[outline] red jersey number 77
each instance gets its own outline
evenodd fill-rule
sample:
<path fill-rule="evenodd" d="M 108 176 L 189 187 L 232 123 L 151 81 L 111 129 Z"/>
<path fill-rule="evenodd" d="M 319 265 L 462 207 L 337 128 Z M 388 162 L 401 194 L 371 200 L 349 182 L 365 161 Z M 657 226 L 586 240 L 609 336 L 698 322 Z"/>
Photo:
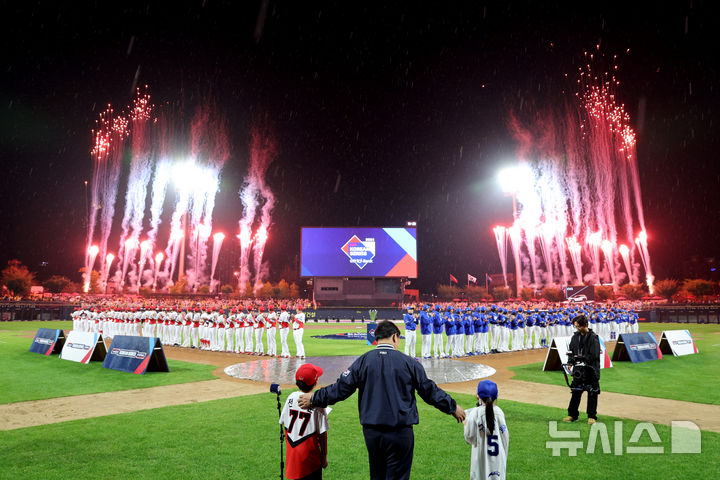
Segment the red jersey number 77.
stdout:
<path fill-rule="evenodd" d="M 290 409 L 289 413 L 291 420 L 288 431 L 292 432 L 298 418 L 302 421 L 299 432 L 297 432 L 297 436 L 303 436 L 311 417 L 311 413 L 307 412 Z"/>

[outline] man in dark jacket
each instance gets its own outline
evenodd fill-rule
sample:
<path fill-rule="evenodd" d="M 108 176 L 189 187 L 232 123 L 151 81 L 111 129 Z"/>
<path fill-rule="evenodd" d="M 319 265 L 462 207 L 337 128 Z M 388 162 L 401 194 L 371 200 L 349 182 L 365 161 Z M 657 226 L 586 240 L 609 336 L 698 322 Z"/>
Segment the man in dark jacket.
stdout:
<path fill-rule="evenodd" d="M 416 391 L 425 402 L 448 414 L 453 415 L 459 423 L 465 419 L 465 412 L 451 397 L 428 378 L 421 363 L 398 351 L 400 332 L 393 322 L 385 321 L 379 323 L 375 331 L 378 347 L 358 358 L 338 379 L 334 384 L 316 390 L 312 395 L 304 394 L 299 399 L 299 404 L 302 408 L 325 407 L 346 399 L 359 389 L 358 403 L 359 415 L 369 457 L 371 479 L 409 479 L 411 470 L 414 444 L 412 425 L 419 423 L 415 395 Z"/>
<path fill-rule="evenodd" d="M 577 420 L 579 415 L 579 407 L 583 391 L 588 391 L 587 406 L 588 424 L 593 425 L 597 420 L 597 404 L 600 391 L 599 383 L 600 373 L 600 344 L 597 334 L 588 328 L 588 320 L 583 314 L 573 318 L 573 324 L 576 329 L 569 346 L 569 363 L 582 363 L 585 365 L 573 367 L 583 375 L 574 376 L 571 386 L 572 395 L 568 409 L 568 416 L 563 419 L 564 422 L 573 422 Z"/>

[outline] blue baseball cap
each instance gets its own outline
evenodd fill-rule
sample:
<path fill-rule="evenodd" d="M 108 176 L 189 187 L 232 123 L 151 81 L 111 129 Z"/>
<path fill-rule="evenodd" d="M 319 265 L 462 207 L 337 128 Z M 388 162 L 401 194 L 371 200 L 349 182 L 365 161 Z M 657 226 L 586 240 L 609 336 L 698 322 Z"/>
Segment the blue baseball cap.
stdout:
<path fill-rule="evenodd" d="M 481 398 L 491 398 L 492 400 L 496 400 L 498 396 L 498 389 L 496 383 L 490 380 L 483 380 L 478 383 L 477 390 L 477 395 Z"/>

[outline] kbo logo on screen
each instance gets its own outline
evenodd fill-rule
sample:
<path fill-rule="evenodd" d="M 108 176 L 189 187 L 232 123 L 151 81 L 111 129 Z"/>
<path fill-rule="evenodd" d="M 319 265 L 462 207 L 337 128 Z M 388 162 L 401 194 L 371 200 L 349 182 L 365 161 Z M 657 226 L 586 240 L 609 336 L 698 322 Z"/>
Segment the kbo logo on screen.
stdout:
<path fill-rule="evenodd" d="M 375 238 L 367 238 L 363 241 L 359 239 L 356 235 L 352 236 L 341 249 L 349 258 L 350 263 L 356 265 L 359 269 L 363 269 L 368 264 L 373 263 L 373 259 L 375 256 Z"/>

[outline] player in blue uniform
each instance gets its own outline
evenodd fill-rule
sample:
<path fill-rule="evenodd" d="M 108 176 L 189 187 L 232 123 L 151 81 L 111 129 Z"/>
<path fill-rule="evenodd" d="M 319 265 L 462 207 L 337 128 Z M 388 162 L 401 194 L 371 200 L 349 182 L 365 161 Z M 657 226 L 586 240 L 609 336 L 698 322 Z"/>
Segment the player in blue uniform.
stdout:
<path fill-rule="evenodd" d="M 454 342 L 455 330 L 454 322 L 452 316 L 451 308 L 448 306 L 443 314 L 443 319 L 446 337 L 447 337 L 447 341 L 445 347 L 445 357 L 450 357 L 451 353 L 452 343 Z"/>
<path fill-rule="evenodd" d="M 474 343 L 474 326 L 472 314 L 472 310 L 468 307 L 467 307 L 463 316 L 463 322 L 465 346 L 464 351 L 466 355 L 470 356 L 474 355 L 473 349 Z"/>
<path fill-rule="evenodd" d="M 426 359 L 431 358 L 432 340 L 432 331 L 433 321 L 428 311 L 429 305 L 425 304 L 420 313 L 420 323 L 422 339 L 421 352 L 422 358 Z"/>
<path fill-rule="evenodd" d="M 434 348 L 433 347 L 434 358 L 441 358 L 445 357 L 443 349 L 444 344 L 443 335 L 443 328 L 444 322 L 440 311 L 440 307 L 436 305 L 434 308 L 432 316 L 433 322 L 433 326 Z"/>
<path fill-rule="evenodd" d="M 417 319 L 414 313 L 414 307 L 410 305 L 403 317 L 403 320 L 405 324 L 405 346 L 404 353 L 413 358 L 416 356 L 416 335 Z"/>

